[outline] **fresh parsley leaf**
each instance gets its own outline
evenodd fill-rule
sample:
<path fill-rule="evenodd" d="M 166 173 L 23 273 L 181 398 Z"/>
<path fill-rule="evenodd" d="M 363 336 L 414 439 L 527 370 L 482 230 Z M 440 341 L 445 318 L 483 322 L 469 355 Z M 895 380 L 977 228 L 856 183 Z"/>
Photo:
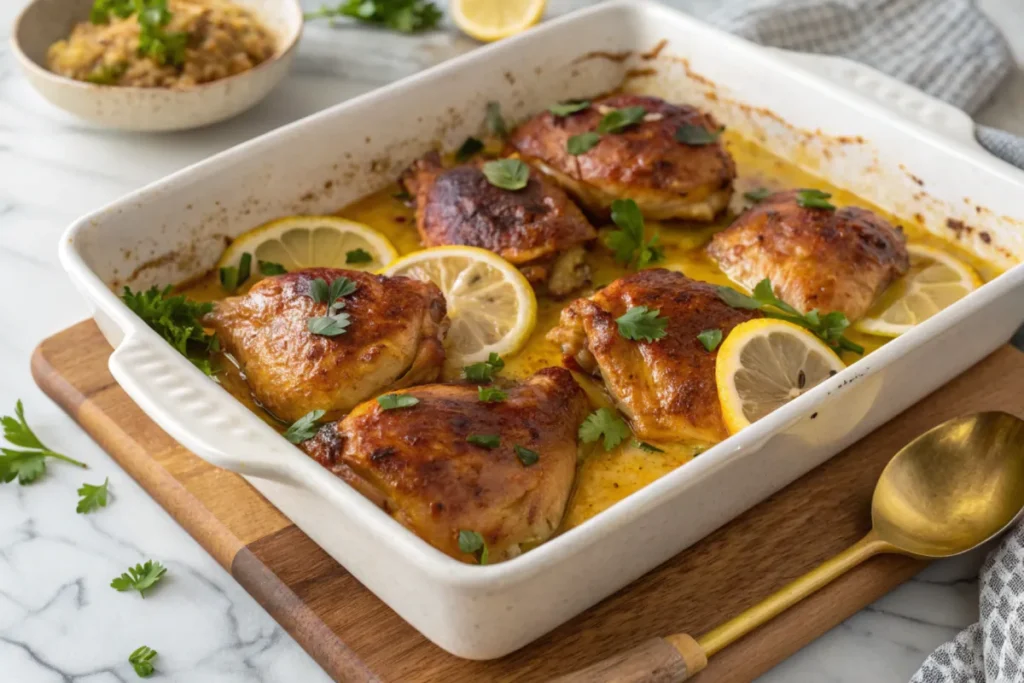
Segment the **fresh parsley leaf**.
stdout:
<path fill-rule="evenodd" d="M 638 123 L 643 120 L 647 113 L 644 107 L 637 106 L 614 110 L 604 115 L 597 127 L 597 132 L 602 134 L 609 133 L 618 133 L 633 125 Z"/>
<path fill-rule="evenodd" d="M 802 313 L 779 298 L 774 293 L 770 280 L 766 278 L 756 285 L 750 297 L 726 286 L 716 286 L 719 298 L 731 307 L 749 310 L 760 310 L 768 317 L 788 321 L 809 330 L 832 348 L 839 351 L 845 350 L 863 355 L 864 348 L 847 338 L 844 333 L 850 323 L 842 312 L 832 312 L 822 315 L 816 309 L 806 313 Z"/>
<path fill-rule="evenodd" d="M 392 198 L 403 203 L 409 202 L 413 198 L 411 194 L 406 190 L 402 190 L 402 191 L 392 194 Z"/>
<path fill-rule="evenodd" d="M 130 567 L 127 572 L 111 581 L 111 587 L 121 592 L 137 590 L 144 599 L 145 592 L 161 580 L 166 573 L 166 568 L 158 562 L 149 560 L 142 564 L 138 564 L 134 567 Z"/>
<path fill-rule="evenodd" d="M 601 136 L 595 132 L 586 132 L 569 137 L 567 144 L 567 150 L 570 155 L 577 156 L 586 153 L 600 142 Z"/>
<path fill-rule="evenodd" d="M 322 278 L 315 278 L 308 283 L 308 295 L 312 298 L 315 303 L 329 303 L 329 290 L 327 282 Z"/>
<path fill-rule="evenodd" d="M 262 261 L 258 261 L 258 268 L 262 276 L 274 276 L 288 273 L 287 271 L 282 265 L 278 263 L 260 260 Z"/>
<path fill-rule="evenodd" d="M 353 264 L 368 263 L 373 261 L 373 255 L 361 248 L 359 248 L 346 252 L 346 264 Z"/>
<path fill-rule="evenodd" d="M 76 508 L 76 512 L 82 514 L 94 511 L 107 505 L 109 479 L 108 478 L 100 485 L 92 485 L 85 483 L 77 490 L 80 499 Z"/>
<path fill-rule="evenodd" d="M 507 393 L 499 388 L 491 386 L 478 386 L 478 400 L 481 402 L 504 402 L 507 398 Z"/>
<path fill-rule="evenodd" d="M 86 469 L 87 464 L 51 450 L 38 438 L 25 419 L 22 401 L 17 400 L 15 410 L 15 417 L 3 416 L 0 421 L 3 427 L 4 438 L 9 444 L 30 450 L 19 450 L 0 448 L 0 483 L 8 483 L 17 478 L 20 485 L 32 483 L 46 471 L 45 458 L 52 457 Z"/>
<path fill-rule="evenodd" d="M 664 260 L 665 256 L 664 249 L 660 244 L 660 235 L 656 232 L 649 241 L 642 245 L 637 259 L 636 266 L 638 271 L 653 263 Z"/>
<path fill-rule="evenodd" d="M 500 435 L 496 434 L 472 434 L 467 437 L 466 441 L 471 444 L 479 446 L 488 449 L 492 449 L 498 447 L 500 444 Z"/>
<path fill-rule="evenodd" d="M 653 342 L 665 337 L 668 319 L 660 316 L 660 309 L 652 310 L 645 306 L 635 306 L 628 309 L 626 313 L 616 319 L 620 335 L 626 339 Z"/>
<path fill-rule="evenodd" d="M 578 436 L 583 443 L 591 443 L 603 438 L 603 446 L 605 451 L 610 451 L 631 435 L 631 429 L 618 414 L 609 408 L 600 408 L 589 415 L 579 427 Z"/>
<path fill-rule="evenodd" d="M 486 361 L 471 364 L 463 368 L 463 375 L 468 381 L 479 383 L 486 383 L 492 381 L 495 375 L 503 369 L 505 364 L 502 358 L 496 353 L 491 352 Z"/>
<path fill-rule="evenodd" d="M 386 394 L 380 396 L 376 399 L 382 410 L 390 410 L 411 407 L 416 405 L 420 402 L 418 398 L 405 394 Z"/>
<path fill-rule="evenodd" d="M 555 117 L 565 117 L 588 108 L 591 104 L 589 100 L 580 100 L 576 101 L 570 101 L 558 103 L 549 107 L 548 109 Z"/>
<path fill-rule="evenodd" d="M 128 660 L 132 665 L 137 675 L 141 678 L 146 678 L 150 676 L 154 673 L 155 669 L 151 661 L 158 656 L 158 652 L 146 646 L 141 646 L 131 653 Z"/>
<path fill-rule="evenodd" d="M 455 161 L 461 163 L 465 162 L 477 154 L 484 149 L 484 143 L 480 140 L 472 136 L 466 138 L 455 154 Z"/>
<path fill-rule="evenodd" d="M 458 545 L 461 552 L 475 555 L 479 553 L 478 560 L 481 565 L 487 564 L 488 556 L 488 550 L 483 536 L 477 532 L 469 530 L 460 530 L 458 534 Z"/>
<path fill-rule="evenodd" d="M 240 258 L 238 267 L 230 266 L 220 268 L 219 275 L 221 284 L 224 289 L 230 293 L 234 292 L 249 279 L 251 272 L 252 255 L 246 251 Z"/>
<path fill-rule="evenodd" d="M 649 443 L 641 441 L 634 439 L 632 443 L 636 447 L 646 452 L 651 453 L 664 453 L 665 451 Z"/>
<path fill-rule="evenodd" d="M 644 219 L 635 201 L 631 199 L 613 201 L 611 207 L 612 220 L 620 229 L 605 234 L 604 242 L 614 253 L 615 261 L 627 267 L 633 263 L 637 270 L 664 258 L 664 252 L 659 243 L 660 239 L 656 232 L 649 241 L 644 242 Z"/>
<path fill-rule="evenodd" d="M 687 124 L 683 124 L 678 127 L 675 133 L 675 140 L 681 143 L 691 146 L 704 146 L 716 143 L 723 129 L 715 131 L 710 131 L 702 126 Z"/>
<path fill-rule="evenodd" d="M 327 304 L 327 315 L 307 318 L 307 329 L 310 333 L 322 336 L 337 336 L 345 333 L 351 322 L 350 314 L 343 312 L 346 303 L 341 299 L 355 292 L 357 286 L 354 281 L 346 277 L 341 277 L 333 280 L 329 286 L 323 278 L 317 278 L 309 282 L 308 294 L 315 303 Z"/>
<path fill-rule="evenodd" d="M 346 277 L 341 277 L 332 281 L 329 289 L 330 303 L 333 305 L 339 298 L 348 296 L 355 292 L 357 287 L 354 281 Z"/>
<path fill-rule="evenodd" d="M 206 333 L 201 319 L 212 310 L 213 306 L 210 302 L 201 303 L 193 302 L 182 295 L 170 296 L 173 287 L 169 286 L 161 290 L 155 286 L 146 291 L 133 292 L 126 286 L 121 298 L 128 307 L 173 347 L 207 375 L 214 374 L 209 355 L 220 348 L 215 336 Z"/>
<path fill-rule="evenodd" d="M 491 101 L 486 104 L 486 114 L 485 114 L 487 129 L 493 135 L 500 138 L 506 137 L 508 132 L 507 126 L 501 112 L 500 102 Z"/>
<path fill-rule="evenodd" d="M 705 348 L 707 351 L 712 352 L 718 347 L 722 340 L 723 334 L 720 329 L 705 329 L 697 335 L 697 338 Z"/>
<path fill-rule="evenodd" d="M 140 55 L 147 56 L 160 65 L 171 65 L 180 68 L 184 63 L 189 34 L 182 31 L 169 32 L 164 29 L 170 23 L 172 15 L 167 6 L 167 0 L 134 0 L 138 14 L 137 19 L 140 29 L 138 51 Z"/>
<path fill-rule="evenodd" d="M 103 65 L 96 68 L 85 77 L 86 82 L 98 85 L 113 85 L 117 83 L 128 68 L 127 62 L 119 62 L 109 65 Z"/>
<path fill-rule="evenodd" d="M 109 23 L 111 15 L 120 18 L 126 18 L 132 15 L 135 11 L 135 5 L 134 0 L 95 0 L 90 13 L 90 22 L 94 24 L 105 24 Z"/>
<path fill-rule="evenodd" d="M 323 6 L 318 10 L 304 14 L 306 20 L 311 20 L 324 18 L 331 19 L 343 17 L 388 28 L 403 33 L 413 33 L 434 28 L 443 16 L 435 3 L 425 0 L 345 0 L 335 7 Z"/>
<path fill-rule="evenodd" d="M 517 457 L 524 466 L 527 467 L 534 465 L 539 459 L 539 453 L 537 452 L 519 445 L 515 444 L 513 448 Z"/>
<path fill-rule="evenodd" d="M 484 163 L 482 171 L 491 185 L 511 191 L 515 191 L 525 188 L 529 180 L 529 169 L 525 163 L 517 159 L 500 159 Z"/>
<path fill-rule="evenodd" d="M 815 189 L 802 189 L 797 192 L 796 198 L 798 205 L 805 208 L 809 208 L 822 209 L 832 211 L 837 208 L 827 200 L 831 198 L 832 194 Z"/>
<path fill-rule="evenodd" d="M 747 192 L 745 192 L 743 196 L 747 199 L 755 203 L 759 203 L 773 194 L 773 191 L 763 187 L 759 187 Z"/>
<path fill-rule="evenodd" d="M 343 312 L 338 313 L 326 316 L 312 317 L 307 319 L 307 330 L 311 333 L 316 335 L 329 337 L 338 336 L 345 333 L 351 323 L 350 314 Z"/>
<path fill-rule="evenodd" d="M 283 435 L 290 442 L 294 444 L 299 444 L 314 437 L 319 428 L 318 422 L 325 414 L 324 410 L 317 409 L 310 412 L 300 418 L 289 427 Z"/>

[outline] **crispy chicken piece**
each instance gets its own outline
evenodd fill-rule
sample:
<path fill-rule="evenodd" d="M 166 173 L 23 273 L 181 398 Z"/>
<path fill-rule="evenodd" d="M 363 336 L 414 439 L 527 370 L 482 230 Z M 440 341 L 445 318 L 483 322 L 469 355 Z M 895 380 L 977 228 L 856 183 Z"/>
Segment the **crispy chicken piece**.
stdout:
<path fill-rule="evenodd" d="M 620 278 L 587 299 L 577 299 L 562 311 L 560 324 L 549 332 L 548 338 L 561 346 L 567 364 L 601 376 L 607 389 L 629 421 L 635 434 L 643 440 L 670 442 L 692 439 L 707 442 L 719 441 L 729 436 L 722 418 L 715 380 L 716 351 L 708 352 L 696 336 L 705 329 L 720 329 L 725 337 L 738 324 L 761 315 L 755 311 L 734 309 L 723 302 L 712 285 L 690 279 L 680 273 L 663 269 L 649 269 Z M 620 334 L 615 320 L 635 306 L 646 306 L 668 319 L 665 337 L 653 342 L 628 340 Z"/>
<path fill-rule="evenodd" d="M 324 268 L 311 268 L 261 280 L 247 294 L 222 300 L 207 318 L 222 346 L 238 360 L 255 399 L 276 417 L 291 422 L 316 409 L 326 410 L 330 417 L 340 416 L 359 403 L 383 391 L 436 380 L 445 360 L 443 341 L 449 325 L 444 297 L 435 285 L 402 277 L 386 277 L 363 272 Z M 344 276 L 356 283 L 355 292 L 342 298 L 351 321 L 345 332 L 336 336 L 313 335 L 307 328 L 308 318 L 327 315 L 327 304 L 315 302 L 309 295 L 311 281 L 319 277 L 329 283 Z"/>
<path fill-rule="evenodd" d="M 591 408 L 585 394 L 568 371 L 562 368 L 545 368 L 527 379 L 504 387 L 508 395 L 504 402 L 480 402 L 476 384 L 435 384 L 408 389 L 397 393 L 419 399 L 413 407 L 383 410 L 377 400 L 364 402 L 340 422 L 326 426 L 303 447 L 312 457 L 354 486 L 427 542 L 456 559 L 472 562 L 474 557 L 459 550 L 459 530 L 475 531 L 485 539 L 490 563 L 507 559 L 550 537 L 559 525 L 573 485 L 577 458 L 577 429 Z M 470 435 L 498 435 L 501 444 L 491 449 L 466 441 Z M 530 454 L 517 455 L 516 445 L 538 454 L 536 462 L 528 465 Z"/>
<path fill-rule="evenodd" d="M 514 192 L 492 185 L 481 170 L 484 159 L 447 169 L 442 166 L 439 156 L 434 152 L 417 161 L 404 173 L 401 181 L 416 201 L 418 230 L 423 244 L 429 247 L 444 245 L 467 245 L 492 250 L 518 267 L 535 287 L 545 284 L 550 293 L 559 297 L 580 287 L 590 276 L 584 257 L 584 245 L 596 238 L 597 232 L 579 209 L 564 192 L 532 168 L 527 187 Z"/>
<path fill-rule="evenodd" d="M 528 161 L 557 181 L 595 215 L 605 218 L 614 199 L 632 198 L 647 219 L 682 219 L 710 221 L 728 206 L 736 173 L 734 162 L 720 140 L 704 145 L 688 145 L 676 140 L 676 132 L 682 126 L 695 126 L 716 132 L 720 127 L 711 116 L 687 105 L 673 105 L 658 98 L 629 94 L 617 94 L 595 100 L 590 107 L 565 117 L 557 117 L 549 112 L 539 114 L 518 127 L 510 136 L 509 143 Z M 566 146 L 572 136 L 595 131 L 605 112 L 629 107 L 643 107 L 648 113 L 642 122 L 617 132 L 603 134 L 595 147 L 580 155 L 570 155 Z"/>
<path fill-rule="evenodd" d="M 778 298 L 804 312 L 816 309 L 824 313 L 841 310 L 851 322 L 863 316 L 878 296 L 897 278 L 909 272 L 909 258 L 902 232 L 871 211 L 856 207 L 845 207 L 834 210 L 800 207 L 797 202 L 797 190 L 775 193 L 739 216 L 729 228 L 716 235 L 706 250 L 730 279 L 749 289 L 768 277 Z"/>

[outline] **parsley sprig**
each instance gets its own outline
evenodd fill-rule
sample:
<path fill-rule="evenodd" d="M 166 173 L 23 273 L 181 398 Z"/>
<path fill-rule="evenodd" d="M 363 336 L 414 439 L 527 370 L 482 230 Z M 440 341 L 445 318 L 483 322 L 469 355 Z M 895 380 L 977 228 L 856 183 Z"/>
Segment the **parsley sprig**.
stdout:
<path fill-rule="evenodd" d="M 133 292 L 126 286 L 121 298 L 129 308 L 171 345 L 207 375 L 213 375 L 214 371 L 209 358 L 211 353 L 220 349 L 216 336 L 206 333 L 201 319 L 212 310 L 212 304 L 193 302 L 182 295 L 170 296 L 173 287 L 168 286 L 162 290 L 155 286 L 146 291 Z"/>
<path fill-rule="evenodd" d="M 767 317 L 788 321 L 805 328 L 817 336 L 828 345 L 838 351 L 850 351 L 862 355 L 865 349 L 843 335 L 850 324 L 845 315 L 838 311 L 822 314 L 816 309 L 806 313 L 802 313 L 779 298 L 774 294 L 770 280 L 766 278 L 756 285 L 750 297 L 726 286 L 716 287 L 720 299 L 733 308 L 762 311 Z"/>
<path fill-rule="evenodd" d="M 796 196 L 797 204 L 802 207 L 807 208 L 824 209 L 822 210 L 834 211 L 836 207 L 828 201 L 832 195 L 829 193 L 815 189 L 802 189 L 797 192 Z"/>
<path fill-rule="evenodd" d="M 486 383 L 491 382 L 498 373 L 503 369 L 505 364 L 502 358 L 497 353 L 491 352 L 487 360 L 471 364 L 463 368 L 463 377 L 471 382 L 480 383 Z"/>
<path fill-rule="evenodd" d="M 45 459 L 49 456 L 83 468 L 88 468 L 85 463 L 55 452 L 42 443 L 26 422 L 22 402 L 17 400 L 15 410 L 15 417 L 5 416 L 1 418 L 5 440 L 12 445 L 29 450 L 18 450 L 0 447 L 0 483 L 8 483 L 17 478 L 21 485 L 32 483 L 46 471 Z"/>
<path fill-rule="evenodd" d="M 160 563 L 149 560 L 144 563 L 129 568 L 127 572 L 112 580 L 111 587 L 120 592 L 137 590 L 144 599 L 145 593 L 163 578 L 168 570 Z"/>
<path fill-rule="evenodd" d="M 309 283 L 308 295 L 312 298 L 315 303 L 322 303 L 327 305 L 327 315 L 311 317 L 307 319 L 307 328 L 311 334 L 331 337 L 340 335 L 345 333 L 351 322 L 350 315 L 343 311 L 346 305 L 343 298 L 355 292 L 357 288 L 356 283 L 346 277 L 340 277 L 332 281 L 329 286 L 323 278 L 316 278 Z"/>
<path fill-rule="evenodd" d="M 318 422 L 325 414 L 324 410 L 317 409 L 310 412 L 300 418 L 289 427 L 283 435 L 290 442 L 294 444 L 299 444 L 314 437 L 319 428 Z"/>
<path fill-rule="evenodd" d="M 461 552 L 474 555 L 477 557 L 479 564 L 484 565 L 488 564 L 488 549 L 485 541 L 482 535 L 476 531 L 468 530 L 459 530 L 458 535 L 458 546 Z"/>
<path fill-rule="evenodd" d="M 80 498 L 75 511 L 80 514 L 89 513 L 107 505 L 108 493 L 109 477 L 100 485 L 92 485 L 85 483 L 76 491 Z"/>
<path fill-rule="evenodd" d="M 518 159 L 507 158 L 485 162 L 481 169 L 490 184 L 496 187 L 512 191 L 520 190 L 526 187 L 530 178 L 529 168 L 525 163 Z"/>
<path fill-rule="evenodd" d="M 660 309 L 650 309 L 645 306 L 635 306 L 628 309 L 626 313 L 616 319 L 620 335 L 627 340 L 654 342 L 666 336 L 666 330 L 669 319 L 660 315 Z"/>
<path fill-rule="evenodd" d="M 627 267 L 631 265 L 639 270 L 653 263 L 664 259 L 664 249 L 659 245 L 660 238 L 656 231 L 650 240 L 645 241 L 645 226 L 644 219 L 635 201 L 630 199 L 612 201 L 611 210 L 612 220 L 619 229 L 608 233 L 605 237 L 605 245 L 613 250 L 616 262 Z"/>
<path fill-rule="evenodd" d="M 108 24 L 112 16 L 124 19 L 136 14 L 140 29 L 138 54 L 152 59 L 160 65 L 171 65 L 180 68 L 184 63 L 189 34 L 182 31 L 167 31 L 166 27 L 173 17 L 167 6 L 169 0 L 94 0 L 90 15 L 90 22 L 94 24 Z"/>
<path fill-rule="evenodd" d="M 434 28 L 443 16 L 441 10 L 432 2 L 424 0 L 346 0 L 334 7 L 324 5 L 318 10 L 304 14 L 306 20 L 320 19 L 349 18 L 366 23 L 378 25 L 403 33 L 413 33 Z"/>
<path fill-rule="evenodd" d="M 605 452 L 610 451 L 631 435 L 631 430 L 624 420 L 614 411 L 608 408 L 600 408 L 592 413 L 583 421 L 578 430 L 578 438 L 584 443 L 592 443 L 602 439 Z"/>

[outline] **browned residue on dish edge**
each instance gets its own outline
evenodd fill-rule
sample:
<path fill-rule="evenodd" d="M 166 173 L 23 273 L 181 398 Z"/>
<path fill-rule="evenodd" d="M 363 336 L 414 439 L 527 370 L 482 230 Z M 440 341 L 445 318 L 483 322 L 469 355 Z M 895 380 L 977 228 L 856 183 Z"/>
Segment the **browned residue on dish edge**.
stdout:
<path fill-rule="evenodd" d="M 662 39 L 649 51 L 638 55 L 643 59 L 649 61 L 657 58 L 668 43 L 667 39 Z"/>
<path fill-rule="evenodd" d="M 600 51 L 589 52 L 571 62 L 574 64 L 586 61 L 592 59 L 605 59 L 614 62 L 619 63 L 623 62 L 630 57 L 634 52 L 628 50 L 620 52 Z"/>

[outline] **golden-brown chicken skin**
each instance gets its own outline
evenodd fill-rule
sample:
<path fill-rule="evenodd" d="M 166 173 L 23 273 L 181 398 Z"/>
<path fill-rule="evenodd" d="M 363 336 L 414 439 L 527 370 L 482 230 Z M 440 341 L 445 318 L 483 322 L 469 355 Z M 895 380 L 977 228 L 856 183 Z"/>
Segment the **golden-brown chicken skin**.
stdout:
<path fill-rule="evenodd" d="M 639 438 L 659 442 L 690 440 L 716 442 L 729 436 L 722 418 L 715 380 L 716 351 L 707 351 L 696 335 L 707 329 L 720 329 L 725 337 L 736 325 L 761 315 L 756 311 L 733 309 L 720 299 L 714 286 L 690 279 L 678 272 L 662 269 L 650 269 L 620 278 L 586 299 L 578 299 L 562 311 L 560 324 L 550 331 L 548 338 L 561 346 L 567 364 L 601 376 L 607 389 Z M 666 336 L 651 342 L 629 340 L 621 335 L 616 320 L 631 308 L 645 306 L 667 319 Z"/>
<path fill-rule="evenodd" d="M 451 168 L 444 168 L 437 153 L 431 153 L 414 163 L 402 178 L 403 184 L 415 198 L 418 230 L 424 246 L 459 245 L 475 246 L 493 251 L 518 267 L 534 286 L 544 286 L 553 295 L 560 296 L 580 287 L 589 277 L 584 255 L 584 245 L 596 238 L 597 232 L 580 210 L 562 190 L 532 168 L 527 186 L 515 191 L 499 188 L 489 182 L 481 169 L 485 161 L 479 160 Z"/>
<path fill-rule="evenodd" d="M 682 126 L 696 126 L 715 133 L 720 127 L 711 116 L 689 106 L 668 103 L 658 98 L 631 94 L 616 94 L 598 99 L 582 111 L 563 117 L 547 112 L 535 116 L 514 130 L 508 141 L 524 158 L 555 179 L 594 215 L 607 217 L 612 200 L 629 198 L 635 201 L 646 218 L 655 220 L 674 219 L 710 221 L 728 206 L 736 173 L 734 162 L 720 139 L 704 145 L 690 145 L 677 141 L 676 132 Z M 642 107 L 648 112 L 643 121 L 618 132 L 602 134 L 599 142 L 587 152 L 576 156 L 569 154 L 567 147 L 570 137 L 595 130 L 606 112 L 627 107 Z"/>
<path fill-rule="evenodd" d="M 878 296 L 896 279 L 909 271 L 909 258 L 903 234 L 875 213 L 859 207 L 844 207 L 834 210 L 801 207 L 797 201 L 798 189 L 774 194 L 739 216 L 729 228 L 717 234 L 707 248 L 709 254 L 733 281 L 749 289 L 765 278 L 770 279 L 776 296 L 804 313 L 816 309 L 823 313 L 841 311 L 851 322 L 863 316 Z"/>
<path fill-rule="evenodd" d="M 527 379 L 503 387 L 508 398 L 501 402 L 481 402 L 476 384 L 442 384 L 421 386 L 397 392 L 418 399 L 416 406 L 384 410 L 375 399 L 359 405 L 342 421 L 326 426 L 302 447 L 315 459 L 353 485 L 427 542 L 456 559 L 474 563 L 475 557 L 459 550 L 459 530 L 479 532 L 487 546 L 489 563 L 507 559 L 550 537 L 560 524 L 573 484 L 577 459 L 577 430 L 590 408 L 585 394 L 567 369 L 545 368 Z M 490 449 L 467 441 L 469 435 L 498 435 L 501 444 Z M 535 462 L 527 465 L 515 451 L 516 445 L 538 454 Z"/>
<path fill-rule="evenodd" d="M 324 268 L 314 268 L 263 279 L 244 295 L 228 298 L 218 303 L 208 318 L 223 348 L 237 359 L 256 400 L 277 418 L 291 422 L 316 409 L 326 410 L 330 417 L 340 416 L 359 403 L 383 391 L 436 380 L 445 360 L 443 341 L 448 325 L 445 300 L 439 289 L 433 284 L 401 277 L 385 277 L 363 272 Z M 351 322 L 343 334 L 329 337 L 311 333 L 307 327 L 308 318 L 327 315 L 327 304 L 315 302 L 309 294 L 311 282 L 320 277 L 329 284 L 342 276 L 354 281 L 356 289 L 342 299 Z"/>

